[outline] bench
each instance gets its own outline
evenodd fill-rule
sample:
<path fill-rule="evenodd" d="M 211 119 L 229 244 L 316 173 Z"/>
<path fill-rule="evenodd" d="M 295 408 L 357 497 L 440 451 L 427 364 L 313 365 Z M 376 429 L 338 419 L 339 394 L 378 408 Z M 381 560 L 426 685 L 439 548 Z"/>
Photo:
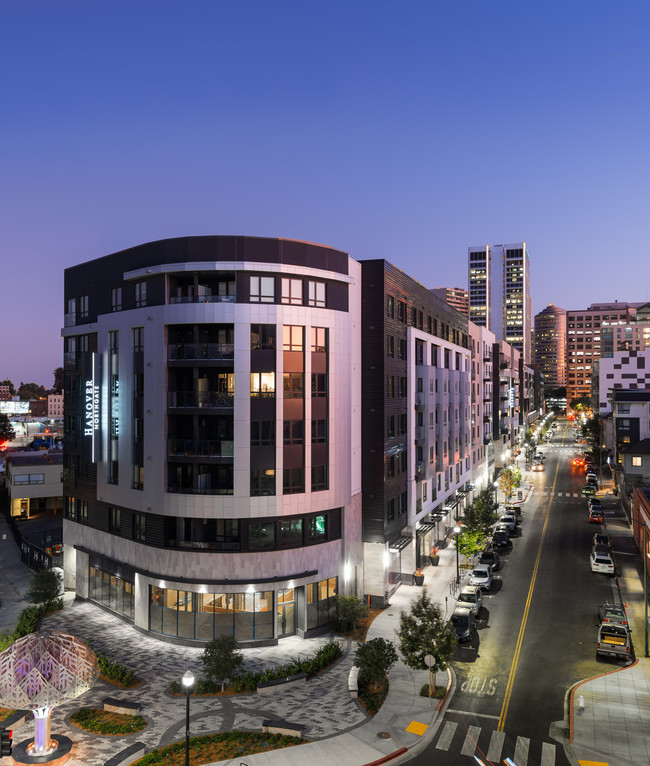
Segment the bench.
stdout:
<path fill-rule="evenodd" d="M 109 712 L 134 715 L 139 713 L 142 707 L 140 704 L 128 701 L 129 700 L 123 700 L 107 697 L 102 700 L 103 707 L 104 711 Z"/>
<path fill-rule="evenodd" d="M 353 666 L 350 670 L 348 678 L 348 686 L 351 698 L 358 698 L 358 680 L 360 668 L 355 666 Z"/>
<path fill-rule="evenodd" d="M 305 726 L 301 724 L 293 723 L 279 719 L 274 720 L 266 720 L 262 722 L 262 731 L 265 733 L 269 733 L 300 737 L 302 736 Z"/>
<path fill-rule="evenodd" d="M 104 766 L 126 766 L 145 755 L 145 744 L 142 742 L 135 742 L 112 757 L 104 763 Z"/>

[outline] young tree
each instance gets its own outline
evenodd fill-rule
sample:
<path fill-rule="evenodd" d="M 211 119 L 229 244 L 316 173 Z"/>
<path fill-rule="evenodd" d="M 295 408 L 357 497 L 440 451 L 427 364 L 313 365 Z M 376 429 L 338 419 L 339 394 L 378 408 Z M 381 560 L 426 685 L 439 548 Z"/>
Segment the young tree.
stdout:
<path fill-rule="evenodd" d="M 483 536 L 487 536 L 492 526 L 498 519 L 497 509 L 498 505 L 495 500 L 493 491 L 489 489 L 484 489 L 469 507 L 465 509 L 463 521 L 463 527 L 480 532 Z"/>
<path fill-rule="evenodd" d="M 400 624 L 397 632 L 399 650 L 406 665 L 417 670 L 428 670 L 424 658 L 430 654 L 435 660 L 430 670 L 434 675 L 434 686 L 436 673 L 447 669 L 457 644 L 454 627 L 444 617 L 440 608 L 432 602 L 425 588 L 421 595 L 413 601 L 409 612 L 400 612 Z"/>
<path fill-rule="evenodd" d="M 500 475 L 498 482 L 500 488 L 508 500 L 510 499 L 515 487 L 515 478 L 512 469 L 508 468 L 505 468 Z"/>
<path fill-rule="evenodd" d="M 58 570 L 48 569 L 42 569 L 34 575 L 30 583 L 28 594 L 31 601 L 38 605 L 43 605 L 47 608 L 54 607 L 61 592 L 61 578 Z"/>
<path fill-rule="evenodd" d="M 360 599 L 353 595 L 346 596 L 339 593 L 335 598 L 336 629 L 342 632 L 347 632 L 355 630 L 359 621 L 367 616 L 368 612 L 366 604 Z"/>
<path fill-rule="evenodd" d="M 13 440 L 15 437 L 15 431 L 7 415 L 3 413 L 0 416 L 0 442 Z"/>
<path fill-rule="evenodd" d="M 376 690 L 382 685 L 390 669 L 399 658 L 393 644 L 384 638 L 378 637 L 358 646 L 355 653 L 354 666 L 358 667 L 364 680 Z"/>
<path fill-rule="evenodd" d="M 222 692 L 224 690 L 226 681 L 242 666 L 244 660 L 243 655 L 237 649 L 237 642 L 233 635 L 223 635 L 215 638 L 207 644 L 200 658 L 206 678 L 214 683 L 221 683 Z"/>
<path fill-rule="evenodd" d="M 485 535 L 482 530 L 476 529 L 470 529 L 463 527 L 460 533 L 455 536 L 455 543 L 458 549 L 459 553 L 466 557 L 466 566 L 470 557 L 472 557 L 484 547 Z"/>
<path fill-rule="evenodd" d="M 514 485 L 514 489 L 520 488 L 522 479 L 521 472 L 519 467 L 514 467 L 510 469 L 512 473 L 513 477 Z"/>

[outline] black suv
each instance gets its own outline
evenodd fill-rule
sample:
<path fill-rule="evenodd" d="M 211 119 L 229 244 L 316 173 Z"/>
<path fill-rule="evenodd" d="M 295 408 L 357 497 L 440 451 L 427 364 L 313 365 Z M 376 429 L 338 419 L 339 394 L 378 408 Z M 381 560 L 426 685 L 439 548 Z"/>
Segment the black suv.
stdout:
<path fill-rule="evenodd" d="M 485 549 L 480 555 L 479 562 L 481 564 L 491 565 L 493 571 L 498 571 L 500 568 L 500 559 L 498 553 L 490 546 Z"/>
<path fill-rule="evenodd" d="M 510 538 L 509 534 L 505 531 L 498 530 L 494 532 L 492 540 L 492 545 L 495 547 L 508 547 L 510 544 Z"/>

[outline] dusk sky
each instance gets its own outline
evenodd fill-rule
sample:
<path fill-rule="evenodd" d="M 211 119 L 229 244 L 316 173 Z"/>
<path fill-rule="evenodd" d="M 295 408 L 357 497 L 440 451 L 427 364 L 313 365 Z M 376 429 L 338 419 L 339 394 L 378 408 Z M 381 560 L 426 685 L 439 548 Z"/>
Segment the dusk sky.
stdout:
<path fill-rule="evenodd" d="M 486 1 L 270 0 L 0 0 L 1 121 L 0 210 L 3 322 L 0 358 L 0 378 L 53 385 L 52 369 L 62 364 L 63 269 L 147 241 L 187 235 L 240 234 L 306 239 L 342 249 L 356 259 L 385 258 L 427 286 L 467 286 L 467 247 L 527 240 L 534 314 L 551 302 L 571 310 L 598 301 L 649 300 L 650 4 L 645 0 Z"/>

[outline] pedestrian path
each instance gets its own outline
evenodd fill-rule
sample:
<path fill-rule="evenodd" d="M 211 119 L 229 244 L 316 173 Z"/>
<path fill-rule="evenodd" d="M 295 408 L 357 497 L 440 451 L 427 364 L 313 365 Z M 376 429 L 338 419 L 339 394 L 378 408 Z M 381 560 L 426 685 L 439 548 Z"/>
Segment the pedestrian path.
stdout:
<path fill-rule="evenodd" d="M 518 766 L 538 766 L 555 766 L 557 744 L 515 735 L 508 732 L 498 731 L 495 726 L 486 726 L 466 725 L 461 714 L 448 710 L 435 745 L 435 749 L 450 753 L 462 763 L 463 757 L 476 763 L 476 759 L 495 764 L 501 763 L 508 757 Z"/>

